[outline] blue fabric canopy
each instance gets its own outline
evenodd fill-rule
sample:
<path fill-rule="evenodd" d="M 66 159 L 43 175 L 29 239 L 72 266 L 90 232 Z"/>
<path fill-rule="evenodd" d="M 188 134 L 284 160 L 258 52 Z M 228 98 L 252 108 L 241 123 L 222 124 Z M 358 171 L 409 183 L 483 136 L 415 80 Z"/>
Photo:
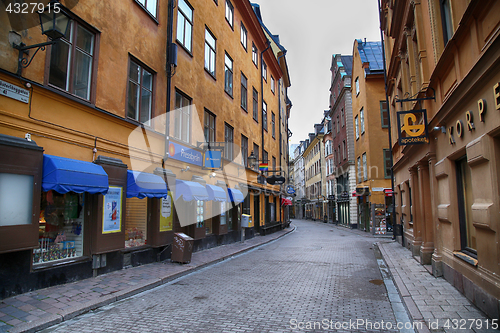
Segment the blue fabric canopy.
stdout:
<path fill-rule="evenodd" d="M 182 196 L 183 196 L 184 201 L 189 201 L 196 200 L 205 201 L 209 200 L 208 193 L 206 187 L 199 183 L 190 181 L 182 180 L 176 180 L 175 199 L 176 200 Z"/>
<path fill-rule="evenodd" d="M 146 198 L 162 198 L 168 196 L 168 191 L 167 186 L 164 180 L 159 176 L 154 174 L 143 172 L 128 170 L 127 173 L 127 190 L 126 197 L 129 198 L 136 197 L 140 199 Z"/>
<path fill-rule="evenodd" d="M 227 195 L 223 188 L 213 185 L 207 185 L 206 187 L 208 192 L 209 200 L 214 201 L 223 202 L 228 201 Z"/>
<path fill-rule="evenodd" d="M 46 192 L 52 190 L 62 194 L 72 191 L 78 193 L 87 192 L 93 194 L 107 194 L 109 186 L 107 174 L 102 167 L 94 163 L 50 155 L 44 154 L 43 159 L 42 191 Z"/>
<path fill-rule="evenodd" d="M 228 192 L 230 200 L 231 201 L 237 204 L 238 204 L 244 201 L 244 197 L 241 191 L 240 190 L 228 188 Z"/>

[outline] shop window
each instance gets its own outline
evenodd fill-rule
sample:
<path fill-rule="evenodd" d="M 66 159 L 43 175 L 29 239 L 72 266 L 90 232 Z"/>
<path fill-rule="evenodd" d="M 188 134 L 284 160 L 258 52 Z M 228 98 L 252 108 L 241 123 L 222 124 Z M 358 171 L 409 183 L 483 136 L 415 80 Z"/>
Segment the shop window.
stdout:
<path fill-rule="evenodd" d="M 42 192 L 41 199 L 39 223 L 39 248 L 33 250 L 33 264 L 37 264 L 53 262 L 63 259 L 79 257 L 83 256 L 84 198 L 83 194 L 79 194 L 72 192 L 61 194 L 52 190 L 47 192 Z"/>
<path fill-rule="evenodd" d="M 464 157 L 456 161 L 457 177 L 458 201 L 459 213 L 460 233 L 461 247 L 462 251 L 466 252 L 475 256 L 477 255 L 476 231 L 472 219 L 472 205 L 473 201 L 472 194 L 472 189 L 471 170 L 467 162 L 467 158 Z"/>
<path fill-rule="evenodd" d="M 197 222 L 196 227 L 199 228 L 203 228 L 204 226 L 204 203 L 205 202 L 197 200 L 199 201 L 196 201 L 196 220 Z"/>
<path fill-rule="evenodd" d="M 220 207 L 221 211 L 220 218 L 220 225 L 226 225 L 227 207 L 227 202 L 220 202 Z"/>
<path fill-rule="evenodd" d="M 127 248 L 131 247 L 142 246 L 147 243 L 147 199 L 140 199 L 135 197 L 133 198 L 126 198 L 125 236 L 125 247 Z"/>
<path fill-rule="evenodd" d="M 32 223 L 33 192 L 33 186 L 34 180 L 32 175 L 24 175 L 5 173 L 0 173 L 0 213 L 0 226 L 28 225 Z"/>

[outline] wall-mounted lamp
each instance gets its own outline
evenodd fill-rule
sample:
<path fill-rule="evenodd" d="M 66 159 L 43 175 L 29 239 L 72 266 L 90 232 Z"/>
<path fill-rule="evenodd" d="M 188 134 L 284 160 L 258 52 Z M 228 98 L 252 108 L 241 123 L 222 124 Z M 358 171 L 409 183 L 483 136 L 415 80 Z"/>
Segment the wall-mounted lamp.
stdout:
<path fill-rule="evenodd" d="M 13 47 L 19 50 L 18 65 L 17 75 L 21 76 L 22 68 L 28 67 L 36 54 L 40 49 L 45 50 L 45 46 L 56 43 L 58 39 L 66 35 L 71 20 L 70 16 L 63 11 L 59 2 L 55 0 L 51 0 L 48 5 L 43 11 L 38 12 L 41 26 L 42 34 L 47 36 L 51 41 L 28 46 L 23 43 L 17 44 L 13 44 Z M 24 57 L 24 54 L 28 54 L 28 49 L 37 48 L 31 58 Z"/>
<path fill-rule="evenodd" d="M 441 131 L 442 133 L 446 133 L 446 127 L 444 126 L 437 126 L 433 128 L 433 131 Z"/>
<path fill-rule="evenodd" d="M 215 178 L 216 177 L 216 173 L 215 172 L 211 172 L 213 173 L 209 174 L 209 178 Z"/>
<path fill-rule="evenodd" d="M 187 166 L 185 168 L 180 170 L 181 172 L 185 172 L 190 170 L 190 168 L 191 167 Z"/>

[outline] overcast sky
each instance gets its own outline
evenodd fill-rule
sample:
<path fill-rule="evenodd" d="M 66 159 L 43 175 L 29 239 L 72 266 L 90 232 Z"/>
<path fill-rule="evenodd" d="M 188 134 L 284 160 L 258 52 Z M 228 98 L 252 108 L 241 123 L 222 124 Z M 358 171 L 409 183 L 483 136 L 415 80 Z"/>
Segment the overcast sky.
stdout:
<path fill-rule="evenodd" d="M 287 62 L 292 85 L 288 91 L 288 95 L 293 105 L 289 122 L 289 127 L 293 134 L 290 140 L 290 144 L 296 143 L 307 138 L 308 133 L 313 132 L 313 124 L 321 122 L 323 111 L 329 109 L 329 91 L 331 78 L 330 67 L 333 54 L 351 55 L 355 39 L 367 39 L 367 41 L 380 41 L 378 10 L 378 0 L 249 0 L 260 5 L 263 22 L 273 35 L 279 35 L 281 44 L 287 49 Z"/>

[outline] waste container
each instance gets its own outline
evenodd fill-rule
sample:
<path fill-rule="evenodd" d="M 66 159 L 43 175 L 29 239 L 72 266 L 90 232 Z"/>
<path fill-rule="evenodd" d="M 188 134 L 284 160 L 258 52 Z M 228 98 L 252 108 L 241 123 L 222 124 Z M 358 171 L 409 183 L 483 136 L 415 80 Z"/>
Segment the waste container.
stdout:
<path fill-rule="evenodd" d="M 172 262 L 187 263 L 191 261 L 194 239 L 183 233 L 175 233 L 174 235 L 173 242 L 171 260 Z"/>

